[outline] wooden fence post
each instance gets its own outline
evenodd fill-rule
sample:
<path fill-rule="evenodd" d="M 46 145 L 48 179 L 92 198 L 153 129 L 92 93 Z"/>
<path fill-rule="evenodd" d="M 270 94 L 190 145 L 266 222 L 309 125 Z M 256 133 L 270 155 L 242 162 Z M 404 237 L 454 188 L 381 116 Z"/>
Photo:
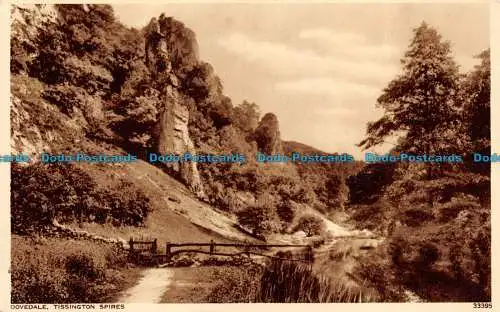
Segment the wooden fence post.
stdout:
<path fill-rule="evenodd" d="M 134 242 L 132 237 L 130 237 L 129 243 L 130 251 L 133 252 L 134 248 L 133 249 Z"/>
<path fill-rule="evenodd" d="M 249 247 L 247 242 L 245 248 L 244 246 L 244 251 L 246 254 L 249 259 L 250 257 L 250 247 Z"/>
<path fill-rule="evenodd" d="M 314 257 L 313 250 L 312 246 L 308 246 L 308 250 L 306 254 L 306 260 L 310 262 L 314 262 Z"/>
<path fill-rule="evenodd" d="M 152 244 L 151 251 L 152 253 L 156 255 L 157 251 L 157 239 L 155 238 Z"/>
<path fill-rule="evenodd" d="M 171 254 L 171 246 L 169 242 L 167 242 L 166 245 L 166 262 L 170 262 L 171 260 L 172 255 Z"/>
<path fill-rule="evenodd" d="M 213 239 L 210 241 L 210 255 L 212 255 L 214 253 L 215 249 L 215 243 Z"/>

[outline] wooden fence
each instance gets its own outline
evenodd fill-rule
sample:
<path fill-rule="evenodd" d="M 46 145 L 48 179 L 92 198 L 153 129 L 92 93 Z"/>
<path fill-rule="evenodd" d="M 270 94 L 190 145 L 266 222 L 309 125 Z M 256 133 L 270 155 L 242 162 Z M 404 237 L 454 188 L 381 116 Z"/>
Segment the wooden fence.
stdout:
<path fill-rule="evenodd" d="M 211 255 L 230 256 L 234 256 L 245 255 L 249 257 L 253 255 L 277 258 L 268 254 L 271 248 L 302 248 L 306 250 L 304 261 L 312 262 L 314 258 L 313 250 L 311 245 L 285 244 L 257 244 L 235 243 L 216 243 L 213 239 L 208 243 L 173 243 L 167 242 L 165 246 L 165 253 L 159 253 L 157 239 L 150 241 L 137 241 L 130 238 L 129 243 L 131 256 L 137 261 L 143 262 L 162 263 L 170 262 L 173 256 L 183 253 L 195 253 Z M 225 248 L 236 248 L 240 252 L 221 252 Z M 192 249 L 187 247 L 199 247 L 207 249 Z"/>

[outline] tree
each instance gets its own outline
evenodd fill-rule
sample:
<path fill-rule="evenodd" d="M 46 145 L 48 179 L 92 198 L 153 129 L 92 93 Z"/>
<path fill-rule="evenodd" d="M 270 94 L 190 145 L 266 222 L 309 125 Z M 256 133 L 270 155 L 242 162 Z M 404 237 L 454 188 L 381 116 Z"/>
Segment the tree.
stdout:
<path fill-rule="evenodd" d="M 482 62 L 471 71 L 465 75 L 461 83 L 460 92 L 458 96 L 460 102 L 463 103 L 463 126 L 464 136 L 468 137 L 469 141 L 469 152 L 473 152 L 485 154 L 490 154 L 491 147 L 490 146 L 490 80 L 491 73 L 490 54 L 490 49 L 484 51 L 476 57 Z M 473 164 L 472 169 L 477 172 L 490 173 L 490 163 L 483 164 Z"/>
<path fill-rule="evenodd" d="M 350 205 L 363 204 L 372 204 L 378 200 L 382 195 L 384 188 L 393 183 L 395 179 L 394 175 L 395 171 L 395 166 L 391 163 L 372 163 L 365 166 L 359 173 L 350 176 L 346 179 L 346 183 L 349 189 L 349 196 L 348 200 Z"/>
<path fill-rule="evenodd" d="M 458 85 L 458 67 L 451 56 L 450 43 L 442 40 L 437 31 L 423 22 L 418 28 L 414 29 L 414 36 L 408 50 L 401 61 L 403 68 L 403 73 L 389 83 L 377 101 L 378 106 L 382 107 L 386 112 L 378 121 L 367 124 L 367 137 L 358 144 L 366 149 L 383 143 L 385 138 L 394 135 L 403 135 L 403 139 L 399 148 L 408 152 L 430 154 L 442 151 L 457 142 L 444 142 L 440 133 L 445 129 L 453 128 L 454 124 L 458 123 L 458 109 L 453 101 Z M 429 180 L 433 177 L 430 165 L 427 171 Z"/>
<path fill-rule="evenodd" d="M 266 218 L 268 212 L 262 206 L 256 205 L 258 206 L 250 206 L 243 210 L 238 213 L 238 222 L 242 225 L 249 228 L 252 232 L 253 235 L 262 235 L 265 230 L 265 221 L 269 218 Z"/>
<path fill-rule="evenodd" d="M 281 220 L 287 224 L 291 223 L 293 221 L 295 214 L 295 210 L 293 204 L 293 203 L 290 199 L 286 199 L 277 205 L 277 213 Z"/>
<path fill-rule="evenodd" d="M 248 132 L 254 131 L 257 127 L 259 122 L 260 116 L 260 112 L 259 107 L 257 104 L 249 102 L 245 100 L 243 102 L 235 107 L 233 113 L 233 119 L 235 120 L 234 124 L 242 130 Z"/>
<path fill-rule="evenodd" d="M 305 232 L 308 237 L 315 235 L 321 235 L 324 230 L 324 225 L 323 221 L 320 217 L 313 215 L 305 215 L 300 218 L 296 228 L 297 230 L 301 230 Z"/>

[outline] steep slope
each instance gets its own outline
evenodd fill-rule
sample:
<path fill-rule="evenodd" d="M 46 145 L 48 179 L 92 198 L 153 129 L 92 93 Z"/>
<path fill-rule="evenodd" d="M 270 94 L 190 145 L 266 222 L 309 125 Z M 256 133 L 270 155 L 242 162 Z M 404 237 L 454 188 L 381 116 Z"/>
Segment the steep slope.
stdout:
<path fill-rule="evenodd" d="M 76 167 L 89 175 L 100 190 L 119 189 L 123 183 L 131 183 L 149 198 L 152 210 L 144 227 L 125 226 L 119 227 L 84 222 L 81 226 L 96 233 L 126 239 L 132 236 L 156 237 L 161 241 L 206 241 L 212 238 L 244 240 L 249 238 L 231 226 L 233 221 L 205 203 L 199 201 L 188 188 L 158 168 L 139 159 L 137 162 L 108 164 L 78 163 Z M 13 130 L 20 135 L 15 136 L 12 143 L 14 151 L 26 153 L 32 152 L 33 161 L 40 161 L 40 153 L 46 151 L 56 155 L 63 152 L 67 154 L 78 153 L 117 155 L 126 155 L 125 151 L 113 145 L 99 143 L 85 138 L 83 127 L 67 117 L 39 96 L 41 83 L 32 78 L 12 76 L 13 116 L 17 118 L 13 124 Z M 54 126 L 51 130 L 43 126 L 50 123 Z M 34 135 L 27 135 L 22 131 L 26 131 Z"/>
<path fill-rule="evenodd" d="M 150 198 L 153 209 L 146 222 L 145 227 L 122 227 L 113 230 L 124 238 L 134 236 L 157 237 L 161 243 L 168 241 L 182 242 L 205 241 L 212 237 L 218 241 L 225 240 L 250 240 L 252 239 L 232 226 L 235 221 L 204 202 L 199 201 L 196 197 L 188 188 L 159 169 L 143 161 L 139 161 L 112 168 L 101 168 L 91 165 L 87 165 L 85 170 L 93 175 L 99 184 L 109 188 L 116 187 L 116 182 L 123 179 L 132 182 Z M 95 232 L 110 230 L 109 226 L 87 223 L 85 227 Z M 115 178 L 109 180 L 110 176 Z"/>

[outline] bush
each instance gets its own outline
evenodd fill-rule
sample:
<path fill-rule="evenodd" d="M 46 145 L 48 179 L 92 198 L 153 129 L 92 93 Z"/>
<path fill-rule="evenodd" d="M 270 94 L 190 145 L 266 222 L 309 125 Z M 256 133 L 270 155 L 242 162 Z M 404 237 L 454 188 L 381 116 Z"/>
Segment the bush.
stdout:
<path fill-rule="evenodd" d="M 158 142 L 154 141 L 153 129 L 158 122 L 158 118 L 159 114 L 157 106 L 160 101 L 158 95 L 154 92 L 150 92 L 151 94 L 142 96 L 138 96 L 129 100 L 125 100 L 121 102 L 120 110 L 124 110 L 123 114 L 124 118 L 120 119 L 113 123 L 113 129 L 129 141 L 133 148 L 144 149 L 151 148 Z"/>
<path fill-rule="evenodd" d="M 248 303 L 255 302 L 259 288 L 260 279 L 262 272 L 262 268 L 257 265 L 250 265 L 252 266 L 234 267 L 225 266 L 222 270 L 217 272 L 213 278 L 219 281 L 210 294 L 207 296 L 206 301 L 210 303 Z"/>
<path fill-rule="evenodd" d="M 301 230 L 305 232 L 308 237 L 315 235 L 321 235 L 325 230 L 325 226 L 323 221 L 320 217 L 312 215 L 305 215 L 300 218 L 296 227 L 296 230 Z"/>
<path fill-rule="evenodd" d="M 404 212 L 402 218 L 401 218 L 403 223 L 409 226 L 415 227 L 423 225 L 426 222 L 434 220 L 434 216 L 431 211 L 429 211 L 425 208 L 426 207 L 418 209 L 420 208 L 409 209 L 405 211 Z"/>
<path fill-rule="evenodd" d="M 360 265 L 359 270 L 360 276 L 368 280 L 380 293 L 383 300 L 400 301 L 403 286 L 428 301 L 489 301 L 491 297 L 490 237 L 489 219 L 482 217 L 482 213 L 470 213 L 467 218 L 459 216 L 452 222 L 442 225 L 437 225 L 433 222 L 417 227 L 409 227 L 401 226 L 396 229 L 392 237 L 388 238 L 385 248 L 380 247 L 375 255 Z"/>
<path fill-rule="evenodd" d="M 277 213 L 280 218 L 285 224 L 289 224 L 294 220 L 295 216 L 295 209 L 291 200 L 285 200 L 283 201 L 277 205 Z"/>
<path fill-rule="evenodd" d="M 94 261 L 88 254 L 83 253 L 79 253 L 70 255 L 66 258 L 65 267 L 67 273 L 78 276 L 80 278 L 91 280 L 95 280 L 104 276 L 104 268 L 97 265 Z"/>
<path fill-rule="evenodd" d="M 17 73 L 28 72 L 30 64 L 31 66 L 32 57 L 30 57 L 30 52 L 32 52 L 36 49 L 30 43 L 23 41 L 18 40 L 14 35 L 11 39 L 11 62 L 10 60 L 11 68 L 11 73 Z"/>
<path fill-rule="evenodd" d="M 366 257 L 358 263 L 355 269 L 355 274 L 365 281 L 375 289 L 376 289 L 379 296 L 379 300 L 382 302 L 404 302 L 403 290 L 397 273 L 393 266 L 393 261 L 387 257 L 386 246 L 382 245 L 377 249 L 368 257 Z M 398 259 L 400 250 L 398 250 L 394 256 Z"/>
<path fill-rule="evenodd" d="M 12 241 L 12 252 L 11 263 L 12 269 L 11 282 L 12 289 L 11 298 L 12 303 L 74 303 L 104 302 L 108 297 L 119 292 L 124 281 L 121 273 L 117 270 L 126 263 L 125 254 L 116 247 L 106 244 L 87 241 L 63 240 L 53 238 L 47 239 L 13 236 Z"/>
<path fill-rule="evenodd" d="M 46 164 L 36 163 L 26 167 L 15 164 L 11 165 L 11 221 L 13 233 L 31 233 L 49 226 L 54 218 L 64 222 L 79 221 L 95 221 L 101 223 L 114 220 L 114 223 L 138 226 L 143 223 L 150 211 L 150 199 L 132 184 L 124 182 L 119 186 L 119 191 L 109 190 L 101 190 L 94 181 L 87 173 L 73 165 L 60 163 Z"/>
<path fill-rule="evenodd" d="M 462 193 L 460 193 L 455 196 L 448 202 L 439 205 L 436 214 L 439 221 L 443 223 L 449 222 L 458 217 L 459 213 L 462 211 L 471 209 L 474 210 L 480 209 L 480 204 L 477 198 L 471 195 L 467 195 Z"/>
<path fill-rule="evenodd" d="M 245 209 L 238 212 L 238 222 L 245 227 L 249 228 L 252 232 L 253 235 L 260 236 L 268 232 L 271 228 L 269 223 L 271 219 L 270 213 L 269 209 L 261 205 L 256 205 L 254 206 L 250 206 Z"/>
<path fill-rule="evenodd" d="M 349 204 L 371 204 L 375 202 L 379 199 L 383 189 L 394 181 L 394 175 L 396 167 L 394 164 L 374 163 L 366 166 L 358 173 L 349 177 L 346 182 L 349 189 Z"/>
<path fill-rule="evenodd" d="M 384 232 L 388 228 L 390 223 L 393 218 L 392 214 L 394 209 L 390 203 L 382 200 L 380 200 L 370 205 L 356 205 L 350 207 L 350 219 L 356 223 L 357 227 L 379 232 Z"/>
<path fill-rule="evenodd" d="M 311 266 L 291 261 L 285 261 L 275 260 L 270 265 L 265 268 L 260 281 L 260 288 L 256 302 L 279 303 L 316 303 L 339 302 L 364 302 L 370 300 L 370 294 L 366 290 L 355 287 L 349 286 L 340 280 L 334 280 L 325 276 L 319 275 L 314 273 Z"/>

